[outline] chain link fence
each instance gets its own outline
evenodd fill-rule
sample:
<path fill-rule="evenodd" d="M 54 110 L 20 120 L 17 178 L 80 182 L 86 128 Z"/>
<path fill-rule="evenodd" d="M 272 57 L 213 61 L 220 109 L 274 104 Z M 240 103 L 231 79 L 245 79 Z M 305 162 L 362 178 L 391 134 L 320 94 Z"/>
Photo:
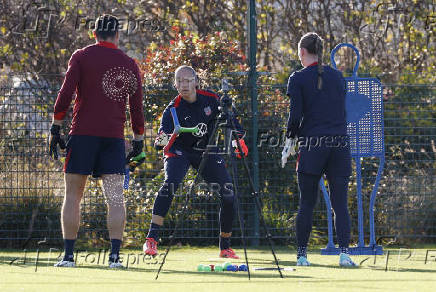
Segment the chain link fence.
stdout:
<path fill-rule="evenodd" d="M 48 136 L 54 101 L 59 88 L 42 82 L 37 83 L 16 78 L 14 84 L 0 89 L 0 247 L 24 247 L 42 241 L 52 244 L 60 244 L 62 237 L 60 219 L 64 185 L 62 169 L 64 158 L 57 162 L 49 158 L 47 148 Z M 436 85 L 408 85 L 384 84 L 384 99 L 386 163 L 376 201 L 376 235 L 379 240 L 387 239 L 411 243 L 436 241 Z M 258 106 L 253 110 L 251 101 L 248 97 L 246 81 L 242 76 L 231 80 L 235 87 L 230 93 L 238 110 L 241 122 L 247 131 L 246 143 L 251 151 L 255 144 L 259 153 L 259 161 L 254 161 L 249 153 L 248 160 L 250 169 L 258 168 L 262 213 L 277 245 L 294 244 L 295 236 L 294 224 L 298 206 L 298 192 L 295 169 L 295 158 L 291 159 L 283 170 L 279 165 L 283 141 L 284 128 L 288 112 L 288 99 L 285 95 L 285 85 L 258 82 Z M 125 191 L 127 206 L 127 221 L 124 246 L 141 246 L 148 230 L 154 198 L 164 178 L 162 156 L 152 146 L 162 110 L 177 93 L 171 86 L 155 88 L 144 87 L 144 110 L 146 118 L 145 144 L 147 157 L 146 162 L 132 175 L 129 190 Z M 218 220 L 219 200 L 201 188 L 196 188 L 190 203 L 190 215 L 180 226 L 177 236 L 178 242 L 194 245 L 217 245 L 219 230 Z M 106 225 L 106 208 L 100 181 L 89 178 L 81 206 L 81 223 L 78 238 L 81 243 L 96 246 L 109 240 Z M 241 203 L 240 210 L 245 223 L 245 234 L 252 244 L 266 243 L 248 183 L 248 179 L 241 162 L 237 162 L 235 177 Z M 162 239 L 165 243 L 179 217 L 185 194 L 195 175 L 195 171 L 190 170 L 175 198 L 162 230 Z M 324 202 L 320 194 L 314 217 L 314 225 L 311 239 L 312 243 L 325 243 L 327 239 L 327 225 Z M 370 192 L 374 182 L 378 165 L 375 160 L 365 159 L 362 165 L 364 210 L 368 209 Z M 357 241 L 357 228 L 356 185 L 354 175 L 350 182 L 349 204 L 352 220 L 352 240 Z M 252 118 L 254 114 L 258 117 L 257 141 L 252 141 Z M 239 223 L 235 215 L 233 243 L 240 244 Z M 368 217 L 365 216 L 365 233 L 369 232 Z M 65 122 L 63 129 L 64 134 L 68 133 L 69 122 Z M 126 124 L 126 137 L 132 133 Z"/>

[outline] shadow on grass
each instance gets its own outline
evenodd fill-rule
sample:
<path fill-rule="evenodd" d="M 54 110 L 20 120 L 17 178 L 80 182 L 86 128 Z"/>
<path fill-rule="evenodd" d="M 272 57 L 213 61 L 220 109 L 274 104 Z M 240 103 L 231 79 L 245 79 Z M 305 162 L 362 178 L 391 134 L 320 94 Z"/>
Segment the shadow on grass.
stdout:
<path fill-rule="evenodd" d="M 203 272 L 182 270 L 168 269 L 167 270 L 164 265 L 160 273 L 160 276 L 170 274 L 194 275 L 203 276 L 209 276 L 216 277 L 223 276 L 237 278 L 248 278 L 247 272 L 232 272 L 228 271 L 224 272 Z M 77 266 L 76 268 L 84 269 L 113 271 L 122 272 L 133 272 L 152 273 L 154 278 L 158 270 L 159 266 L 157 265 L 152 267 L 130 267 L 122 269 L 111 269 L 106 266 Z M 280 277 L 277 271 L 255 271 L 251 270 L 251 277 L 254 278 L 280 278 Z M 308 276 L 300 276 L 292 275 L 290 271 L 282 271 L 285 278 L 313 278 Z"/>
<path fill-rule="evenodd" d="M 433 269 L 428 269 L 410 268 L 398 268 L 388 267 L 387 272 L 405 272 L 428 273 L 434 273 L 436 277 L 436 267 Z M 385 267 L 381 267 L 367 266 L 367 268 L 378 271 L 385 271 L 386 269 Z"/>
<path fill-rule="evenodd" d="M 394 278 L 396 279 L 391 279 L 384 277 L 386 278 L 378 279 L 373 279 L 369 280 L 365 279 L 326 279 L 308 280 L 304 282 L 311 283 L 342 283 L 347 282 L 351 283 L 366 282 L 370 281 L 371 282 L 417 282 L 422 283 L 423 279 L 400 279 Z M 434 280 L 426 280 L 426 282 L 435 282 L 436 284 L 436 279 Z M 388 291 L 385 286 L 379 288 L 383 288 L 384 291 Z M 353 285 L 353 289 L 357 286 Z M 411 290 L 414 291 L 416 290 Z"/>
<path fill-rule="evenodd" d="M 246 272 L 208 272 L 186 271 L 170 270 L 166 269 L 161 271 L 161 275 L 163 274 L 167 275 L 168 274 L 183 274 L 205 276 L 220 277 L 245 278 L 248 280 L 248 276 Z M 264 279 L 271 278 L 280 279 L 278 272 L 274 271 L 254 271 L 256 272 L 251 271 L 251 278 L 253 279 L 260 278 Z M 293 275 L 287 272 L 282 272 L 285 278 L 292 278 L 305 279 L 314 278 L 309 276 Z M 208 283 L 213 283 L 206 280 L 201 282 Z M 265 272 L 269 274 L 261 274 Z"/>
<path fill-rule="evenodd" d="M 303 269 L 308 268 L 315 267 L 328 268 L 335 269 L 342 268 L 337 265 L 329 265 L 319 264 L 311 262 L 309 267 L 303 267 Z M 283 266 L 296 266 L 296 261 L 280 261 L 280 265 Z"/>
<path fill-rule="evenodd" d="M 159 266 L 158 265 L 147 267 L 133 267 L 129 266 L 128 268 L 120 269 L 111 269 L 105 265 L 87 265 L 83 266 L 79 265 L 74 268 L 55 268 L 52 264 L 48 265 L 45 263 L 40 263 L 38 266 L 38 272 L 42 273 L 59 270 L 71 270 L 71 269 L 108 271 L 120 273 L 130 272 L 141 273 L 147 273 L 147 278 L 152 275 L 151 279 L 155 278 Z M 216 283 L 213 281 L 208 281 L 203 277 L 230 277 L 236 279 L 246 279 L 248 282 L 248 276 L 247 272 L 204 272 L 168 269 L 164 266 L 160 274 L 160 278 L 156 282 L 166 282 L 161 280 L 162 277 L 173 275 L 187 275 L 198 276 L 199 282 L 210 283 Z M 251 270 L 251 280 L 259 279 L 281 279 L 277 271 L 255 271 Z M 293 275 L 292 272 L 282 271 L 284 278 L 289 278 L 308 279 L 313 278 L 309 276 Z M 10 266 L 24 268 L 31 268 L 28 270 L 33 272 L 35 267 L 34 263 L 29 261 L 25 265 L 21 264 L 14 264 Z M 61 277 L 69 277 L 69 274 L 65 274 Z M 77 275 L 71 275 L 71 279 L 77 277 Z M 22 273 L 18 272 L 11 271 L 7 273 Z M 101 277 L 101 275 L 96 277 L 96 278 Z M 134 280 L 132 283 L 136 283 Z M 277 280 L 270 280 L 275 281 Z"/>

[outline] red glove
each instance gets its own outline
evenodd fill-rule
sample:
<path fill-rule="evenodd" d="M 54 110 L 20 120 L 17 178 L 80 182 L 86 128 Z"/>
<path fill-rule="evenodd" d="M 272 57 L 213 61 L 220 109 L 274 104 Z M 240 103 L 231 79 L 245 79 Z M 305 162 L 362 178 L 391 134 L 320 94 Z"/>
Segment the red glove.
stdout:
<path fill-rule="evenodd" d="M 244 156 L 248 156 L 248 148 L 245 143 L 244 139 L 239 139 L 239 143 L 241 147 L 244 154 Z M 235 153 L 237 157 L 237 158 L 241 159 L 242 158 L 240 154 L 236 140 L 233 140 L 232 142 L 232 146 L 235 147 Z"/>

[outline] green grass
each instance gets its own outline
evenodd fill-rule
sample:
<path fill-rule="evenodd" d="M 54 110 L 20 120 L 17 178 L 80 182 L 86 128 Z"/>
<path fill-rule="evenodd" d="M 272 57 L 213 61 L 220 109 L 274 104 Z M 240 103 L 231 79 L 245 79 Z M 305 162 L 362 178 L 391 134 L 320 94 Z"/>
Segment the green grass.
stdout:
<path fill-rule="evenodd" d="M 140 262 L 133 263 L 133 258 L 137 259 L 140 250 L 124 250 L 125 253 L 131 253 L 129 268 L 124 270 L 109 270 L 102 264 L 103 254 L 97 264 L 98 252 L 94 250 L 95 262 L 91 264 L 92 256 L 90 255 L 85 263 L 85 252 L 80 253 L 77 261 L 78 267 L 69 269 L 52 267 L 58 254 L 40 253 L 37 271 L 35 271 L 36 251 L 27 251 L 26 264 L 22 263 L 24 254 L 20 251 L 0 251 L 0 291 L 90 291 L 94 292 L 113 291 L 190 291 L 250 291 L 316 291 L 435 291 L 436 283 L 436 247 L 428 246 L 435 251 L 428 252 L 426 264 L 425 261 L 427 247 L 413 250 L 409 257 L 409 251 L 403 250 L 399 255 L 399 249 L 390 249 L 390 256 L 386 270 L 386 256 L 378 256 L 374 262 L 374 256 L 354 256 L 353 259 L 358 263 L 369 257 L 359 268 L 338 268 L 338 256 L 320 256 L 318 250 L 314 250 L 307 255 L 313 266 L 307 267 L 296 267 L 296 271 L 283 271 L 284 279 L 279 279 L 277 271 L 252 271 L 252 280 L 248 281 L 246 272 L 196 272 L 197 264 L 205 264 L 224 263 L 223 259 L 217 258 L 217 248 L 175 248 L 171 250 L 158 280 L 154 280 L 158 266 L 157 261 L 140 257 Z M 248 249 L 250 267 L 273 267 L 272 255 L 268 248 Z M 295 266 L 295 250 L 281 248 L 276 251 L 282 266 Z M 238 260 L 231 263 L 242 264 L 244 260 Z M 236 249 L 239 255 L 243 255 L 242 249 Z M 10 261 L 15 258 L 20 258 L 11 265 Z"/>

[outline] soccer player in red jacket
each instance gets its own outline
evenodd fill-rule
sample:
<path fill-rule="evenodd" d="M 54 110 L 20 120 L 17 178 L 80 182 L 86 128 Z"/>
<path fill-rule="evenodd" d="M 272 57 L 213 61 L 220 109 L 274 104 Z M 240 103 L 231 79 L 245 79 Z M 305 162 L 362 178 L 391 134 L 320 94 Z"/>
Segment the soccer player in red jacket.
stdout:
<path fill-rule="evenodd" d="M 94 33 L 97 43 L 74 52 L 70 59 L 64 82 L 55 102 L 53 122 L 50 131 L 50 154 L 54 159 L 58 159 L 57 146 L 67 151 L 64 168 L 65 176 L 65 194 L 61 216 L 65 253 L 64 258 L 55 265 L 59 267 L 74 267 L 73 250 L 79 227 L 80 215 L 80 204 L 88 175 L 101 177 L 108 210 L 107 221 L 111 243 L 111 251 L 109 257 L 109 267 L 114 268 L 123 267 L 119 262 L 119 251 L 125 224 L 126 211 L 123 195 L 123 178 L 127 161 L 141 153 L 143 148 L 144 119 L 142 97 L 142 88 L 140 72 L 135 62 L 117 47 L 119 40 L 118 21 L 113 15 L 104 15 L 97 18 Z M 133 151 L 125 157 L 124 125 L 126 118 L 126 101 L 129 102 L 131 121 L 134 134 Z M 75 98 L 71 128 L 66 145 L 60 134 L 60 128 L 74 96 Z"/>

